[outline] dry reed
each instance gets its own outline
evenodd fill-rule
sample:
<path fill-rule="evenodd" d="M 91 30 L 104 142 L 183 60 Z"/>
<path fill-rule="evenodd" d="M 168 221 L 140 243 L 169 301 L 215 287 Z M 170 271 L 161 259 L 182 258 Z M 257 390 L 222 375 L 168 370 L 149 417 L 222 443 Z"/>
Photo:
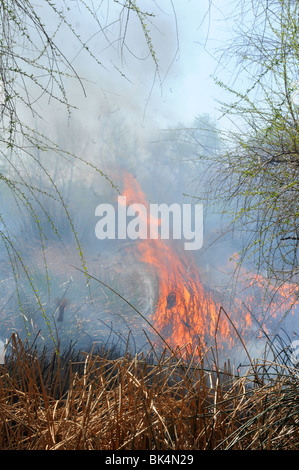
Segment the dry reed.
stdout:
<path fill-rule="evenodd" d="M 242 375 L 234 374 L 228 362 L 221 369 L 214 364 L 210 368 L 207 358 L 197 354 L 189 348 L 179 349 L 173 354 L 163 353 L 153 361 L 143 355 L 112 357 L 104 350 L 94 353 L 76 354 L 72 352 L 47 358 L 47 354 L 39 354 L 14 335 L 11 339 L 12 352 L 6 362 L 0 368 L 0 449 L 21 450 L 202 450 L 229 449 L 237 450 L 254 449 L 298 449 L 299 433 L 298 370 L 265 361 L 252 363 Z"/>

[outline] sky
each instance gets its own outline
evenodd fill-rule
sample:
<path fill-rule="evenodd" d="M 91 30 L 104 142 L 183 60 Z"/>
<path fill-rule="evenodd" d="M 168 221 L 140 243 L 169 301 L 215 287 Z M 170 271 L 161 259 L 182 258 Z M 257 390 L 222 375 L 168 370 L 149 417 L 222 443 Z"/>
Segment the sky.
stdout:
<path fill-rule="evenodd" d="M 138 3 L 144 11 L 153 12 L 156 16 L 148 25 L 153 46 L 159 65 L 160 77 L 155 72 L 155 66 L 148 52 L 143 32 L 137 19 L 131 13 L 127 27 L 125 45 L 117 40 L 124 32 L 126 18 L 122 17 L 122 23 L 114 24 L 108 29 L 106 38 L 98 34 L 87 13 L 74 9 L 73 23 L 80 35 L 85 38 L 88 45 L 99 56 L 104 68 L 96 67 L 95 63 L 86 57 L 75 42 L 69 46 L 72 63 L 82 76 L 89 79 L 89 83 L 85 82 L 87 93 L 87 100 L 81 100 L 80 111 L 84 113 L 84 107 L 91 111 L 96 103 L 94 98 L 98 93 L 97 104 L 102 114 L 124 110 L 127 114 L 131 112 L 138 125 L 145 126 L 157 125 L 162 127 L 179 123 L 191 124 L 196 116 L 203 113 L 208 113 L 216 119 L 218 115 L 216 99 L 223 99 L 223 92 L 214 82 L 212 76 L 216 73 L 223 75 L 224 69 L 220 67 L 216 70 L 217 64 L 216 51 L 225 45 L 230 33 L 226 22 L 231 6 L 229 0 L 219 0 L 209 8 L 209 0 L 196 1 L 166 0 L 162 3 L 151 0 L 144 0 Z M 111 23 L 117 18 L 119 5 L 114 12 L 110 1 L 110 9 L 102 8 L 103 22 Z M 106 39 L 110 40 L 112 45 L 108 46 Z M 77 86 L 76 92 L 81 93 Z"/>
<path fill-rule="evenodd" d="M 175 7 L 177 17 L 179 46 L 177 70 L 169 76 L 169 84 L 166 80 L 166 90 L 165 109 L 171 110 L 177 118 L 184 122 L 191 122 L 199 113 L 209 113 L 213 118 L 218 116 L 215 99 L 222 99 L 222 92 L 214 82 L 213 76 L 217 71 L 217 63 L 216 50 L 224 45 L 228 32 L 224 26 L 225 19 L 224 12 L 228 3 L 221 0 L 217 2 L 217 8 L 212 6 L 208 13 L 208 2 L 204 1 L 198 2 L 191 1 L 187 2 L 176 2 Z"/>

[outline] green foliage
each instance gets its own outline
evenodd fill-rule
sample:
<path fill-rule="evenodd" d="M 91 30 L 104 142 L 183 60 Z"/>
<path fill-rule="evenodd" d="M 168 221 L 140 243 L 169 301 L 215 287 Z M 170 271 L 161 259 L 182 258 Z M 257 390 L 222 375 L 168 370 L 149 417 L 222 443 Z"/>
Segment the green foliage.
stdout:
<path fill-rule="evenodd" d="M 33 243 L 39 243 L 45 263 L 45 273 L 49 292 L 51 286 L 47 268 L 46 257 L 47 240 L 53 235 L 61 240 L 60 225 L 49 208 L 53 203 L 55 207 L 60 206 L 59 212 L 62 220 L 69 225 L 69 230 L 75 243 L 83 271 L 87 273 L 86 262 L 78 233 L 75 228 L 71 212 L 60 185 L 50 169 L 49 162 L 54 162 L 57 158 L 67 162 L 85 165 L 108 182 L 116 192 L 117 188 L 104 172 L 84 157 L 52 141 L 48 134 L 41 130 L 49 104 L 58 104 L 63 106 L 69 118 L 76 105 L 69 100 L 68 85 L 74 81 L 80 84 L 83 93 L 85 95 L 84 78 L 80 77 L 75 68 L 66 45 L 71 40 L 75 42 L 81 52 L 103 71 L 104 67 L 96 48 L 91 47 L 90 41 L 93 36 L 99 35 L 111 46 L 107 31 L 116 23 L 120 23 L 119 43 L 125 46 L 130 13 L 134 15 L 139 22 L 156 71 L 158 70 L 158 63 L 147 22 L 151 20 L 153 15 L 142 11 L 136 1 L 103 1 L 96 7 L 92 1 L 84 0 L 77 2 L 59 2 L 44 0 L 38 2 L 7 0 L 2 0 L 0 4 L 0 182 L 0 195 L 5 197 L 11 206 L 13 201 L 26 223 L 31 219 L 29 225 Z M 6 218 L 11 208 L 4 206 L 2 198 L 0 213 L 0 246 L 6 250 L 11 266 L 22 313 L 21 296 L 19 292 L 19 283 L 22 278 L 27 279 L 46 323 L 51 327 L 34 282 L 30 275 L 30 268 L 24 263 L 19 240 L 15 240 L 13 228 Z M 89 21 L 90 29 L 86 38 L 78 30 L 74 21 L 74 16 L 77 10 Z M 105 8 L 107 14 L 112 5 L 115 9 L 115 20 L 109 24 L 105 24 Z M 32 175 L 37 172 L 40 176 L 40 181 L 48 181 L 40 185 Z M 93 28 L 94 34 L 90 33 Z"/>
<path fill-rule="evenodd" d="M 299 197 L 299 110 L 295 99 L 297 91 L 296 81 L 299 75 L 299 2 L 291 0 L 274 0 L 267 2 L 254 1 L 247 5 L 243 2 L 236 35 L 228 51 L 231 61 L 229 65 L 237 71 L 234 86 L 228 86 L 222 80 L 218 80 L 219 86 L 232 94 L 233 100 L 230 104 L 222 103 L 223 116 L 229 119 L 230 124 L 227 131 L 222 131 L 222 138 L 225 148 L 212 157 L 214 178 L 213 194 L 231 215 L 232 225 L 248 235 L 243 252 L 244 259 L 252 256 L 258 267 L 280 283 L 288 281 L 297 283 L 298 275 L 298 254 L 299 232 L 298 205 Z"/>

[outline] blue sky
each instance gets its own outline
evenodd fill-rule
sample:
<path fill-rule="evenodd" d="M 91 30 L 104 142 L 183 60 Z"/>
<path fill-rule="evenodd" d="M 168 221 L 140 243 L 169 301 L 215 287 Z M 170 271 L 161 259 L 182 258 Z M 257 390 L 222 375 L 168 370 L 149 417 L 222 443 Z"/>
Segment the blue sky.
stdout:
<path fill-rule="evenodd" d="M 117 40 L 120 30 L 120 24 L 115 24 L 107 32 L 112 44 L 109 48 L 101 34 L 93 36 L 96 30 L 89 19 L 78 13 L 74 15 L 75 25 L 79 33 L 91 38 L 88 44 L 96 51 L 105 67 L 100 69 L 87 59 L 81 51 L 78 55 L 78 46 L 71 46 L 74 59 L 73 63 L 83 76 L 87 76 L 96 88 L 93 88 L 89 110 L 96 104 L 93 94 L 99 92 L 97 99 L 101 101 L 100 107 L 103 113 L 115 112 L 123 109 L 127 114 L 131 111 L 134 118 L 144 126 L 150 125 L 155 121 L 157 126 L 174 125 L 178 122 L 189 125 L 198 114 L 209 113 L 213 118 L 218 116 L 215 99 L 223 99 L 223 91 L 215 85 L 212 76 L 216 71 L 217 61 L 214 54 L 218 48 L 224 47 L 230 35 L 227 19 L 232 3 L 227 0 L 218 0 L 209 8 L 209 0 L 166 0 L 162 3 L 151 0 L 144 0 L 139 3 L 144 10 L 156 14 L 152 24 L 148 24 L 161 72 L 160 79 L 156 76 L 154 84 L 154 64 L 149 56 L 140 25 L 131 13 L 126 34 L 126 47 L 122 47 Z M 111 7 L 108 12 L 103 6 L 103 21 L 112 21 L 118 17 L 119 5 L 115 4 L 115 10 Z M 122 76 L 119 69 L 126 74 L 126 79 Z M 86 101 L 82 100 L 82 106 L 86 108 Z M 223 74 L 223 69 L 219 68 L 217 72 Z M 86 86 L 90 99 L 89 85 Z M 112 1 L 108 5 L 113 6 Z"/>
<path fill-rule="evenodd" d="M 208 14 L 208 1 L 192 1 L 186 2 L 175 2 L 178 25 L 179 48 L 178 63 L 178 72 L 165 83 L 168 90 L 166 104 L 174 110 L 176 115 L 184 122 L 191 121 L 198 113 L 209 113 L 213 118 L 218 116 L 215 99 L 223 99 L 223 91 L 215 84 L 212 77 L 216 72 L 223 73 L 221 67 L 217 69 L 217 49 L 223 47 L 230 33 L 226 28 L 225 14 L 228 10 L 227 1 L 217 0 L 217 8 L 212 6 Z"/>

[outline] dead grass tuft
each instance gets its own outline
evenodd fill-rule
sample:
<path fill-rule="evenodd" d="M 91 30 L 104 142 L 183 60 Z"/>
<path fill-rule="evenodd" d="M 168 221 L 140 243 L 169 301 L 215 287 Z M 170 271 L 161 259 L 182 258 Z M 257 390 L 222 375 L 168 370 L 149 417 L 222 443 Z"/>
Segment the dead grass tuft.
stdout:
<path fill-rule="evenodd" d="M 25 344 L 14 334 L 11 339 L 12 353 L 4 365 L 0 366 L 0 448 L 16 450 L 121 450 L 165 450 L 266 449 L 271 450 L 286 449 L 293 450 L 298 449 L 299 437 L 299 407 L 298 370 L 265 361 L 252 363 L 242 376 L 233 373 L 228 363 L 221 369 L 214 364 L 210 367 L 205 357 L 199 358 L 190 348 L 176 350 L 174 354 L 163 353 L 153 361 L 141 354 L 134 357 L 127 356 L 112 358 L 103 350 L 96 353 L 77 354 L 70 352 L 60 356 L 54 355 L 50 359 Z"/>

